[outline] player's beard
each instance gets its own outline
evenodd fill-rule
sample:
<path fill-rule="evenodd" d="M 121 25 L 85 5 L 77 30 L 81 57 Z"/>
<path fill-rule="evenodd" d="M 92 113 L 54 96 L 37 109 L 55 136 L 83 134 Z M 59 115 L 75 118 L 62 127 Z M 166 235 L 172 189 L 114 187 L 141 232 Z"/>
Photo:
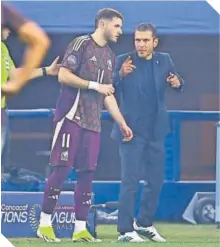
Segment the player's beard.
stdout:
<path fill-rule="evenodd" d="M 118 41 L 114 39 L 113 36 L 109 30 L 105 30 L 104 35 L 104 37 L 107 43 L 108 41 L 108 43 L 111 42 L 115 43 Z"/>

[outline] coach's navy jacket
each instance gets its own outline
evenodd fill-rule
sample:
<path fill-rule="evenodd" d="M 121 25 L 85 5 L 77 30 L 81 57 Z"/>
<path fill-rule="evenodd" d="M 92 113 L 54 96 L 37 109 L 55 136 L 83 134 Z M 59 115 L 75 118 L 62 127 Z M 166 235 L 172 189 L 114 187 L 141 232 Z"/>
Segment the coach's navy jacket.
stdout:
<path fill-rule="evenodd" d="M 137 56 L 136 52 L 131 52 L 119 56 L 118 55 L 114 72 L 114 84 L 116 91 L 116 95 L 120 97 L 120 110 L 124 117 L 128 125 L 132 130 L 135 134 L 139 134 L 144 133 L 145 129 L 145 125 L 146 121 L 153 121 L 150 119 L 145 119 L 145 107 L 143 103 L 146 96 L 141 89 L 141 85 L 143 85 L 146 76 L 146 72 L 144 69 L 144 64 L 146 60 Z M 154 79 L 156 88 L 157 96 L 157 108 L 156 119 L 154 123 L 154 136 L 156 139 L 160 139 L 164 137 L 169 131 L 169 120 L 167 111 L 165 103 L 165 91 L 168 86 L 168 84 L 166 80 L 170 72 L 178 76 L 182 84 L 179 88 L 174 90 L 183 91 L 183 81 L 178 75 L 174 65 L 169 54 L 165 53 L 154 52 L 153 57 L 153 67 Z M 119 77 L 119 71 L 123 63 L 128 57 L 129 55 L 132 59 L 132 63 L 137 67 L 134 71 L 127 76 L 122 78 Z M 113 131 L 112 129 L 111 137 L 116 140 L 122 140 L 122 135 L 117 124 L 114 124 Z"/>

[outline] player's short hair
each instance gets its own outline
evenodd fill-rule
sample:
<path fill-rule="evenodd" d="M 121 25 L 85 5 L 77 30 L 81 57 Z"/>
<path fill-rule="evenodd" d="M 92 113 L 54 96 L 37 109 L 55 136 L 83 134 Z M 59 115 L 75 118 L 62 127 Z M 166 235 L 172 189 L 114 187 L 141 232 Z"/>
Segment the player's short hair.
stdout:
<path fill-rule="evenodd" d="M 137 31 L 150 31 L 152 32 L 152 36 L 155 38 L 159 37 L 158 36 L 157 30 L 156 26 L 151 23 L 145 22 L 139 24 L 138 25 L 135 29 L 134 33 Z"/>
<path fill-rule="evenodd" d="M 95 28 L 99 27 L 98 26 L 99 21 L 102 19 L 112 20 L 114 17 L 121 18 L 119 19 L 123 20 L 123 15 L 118 11 L 114 9 L 110 8 L 103 8 L 105 9 L 100 9 L 97 13 L 95 20 Z"/>

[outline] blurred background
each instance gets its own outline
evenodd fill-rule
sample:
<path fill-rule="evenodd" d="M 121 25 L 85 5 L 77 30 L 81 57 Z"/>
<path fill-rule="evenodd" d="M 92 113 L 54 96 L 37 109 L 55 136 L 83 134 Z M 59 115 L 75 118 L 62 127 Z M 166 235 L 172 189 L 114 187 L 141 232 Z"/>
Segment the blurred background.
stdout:
<path fill-rule="evenodd" d="M 170 90 L 167 91 L 167 106 L 169 110 L 180 111 L 219 111 L 219 16 L 205 1 L 175 1 L 169 2 L 161 1 L 129 2 L 111 1 L 83 2 L 73 1 L 69 2 L 61 1 L 14 1 L 9 3 L 15 6 L 28 17 L 38 22 L 48 33 L 51 39 L 51 47 L 42 65 L 49 65 L 55 57 L 59 55 L 61 60 L 68 44 L 76 36 L 91 33 L 94 28 L 94 20 L 96 13 L 100 8 L 109 7 L 116 8 L 124 14 L 124 33 L 117 44 L 112 45 L 113 51 L 118 55 L 133 50 L 133 30 L 138 23 L 145 21 L 153 22 L 158 28 L 160 40 L 158 51 L 170 53 L 178 71 L 185 81 L 185 90 L 181 95 Z M 171 119 L 172 132 L 166 138 L 165 144 L 167 152 L 166 159 L 166 180 L 170 181 L 181 180 L 193 181 L 197 180 L 208 181 L 215 179 L 215 154 L 216 118 L 211 114 L 206 114 L 198 119 L 198 115 L 186 112 L 182 115 L 173 113 Z M 48 165 L 48 152 L 50 148 L 52 131 L 52 118 L 39 118 L 34 119 L 22 118 L 13 118 L 10 123 L 12 132 L 11 153 L 11 163 L 15 166 L 28 169 L 39 173 L 45 176 L 45 172 Z M 56 77 L 44 77 L 32 81 L 23 91 L 20 95 L 8 100 L 8 109 L 24 109 L 55 108 L 56 101 L 59 94 L 60 87 Z M 104 119 L 103 126 L 101 150 L 96 175 L 96 180 L 120 180 L 120 163 L 117 146 L 110 138 L 112 122 Z M 16 37 L 11 35 L 7 41 L 10 52 L 17 66 L 20 64 L 24 47 Z"/>

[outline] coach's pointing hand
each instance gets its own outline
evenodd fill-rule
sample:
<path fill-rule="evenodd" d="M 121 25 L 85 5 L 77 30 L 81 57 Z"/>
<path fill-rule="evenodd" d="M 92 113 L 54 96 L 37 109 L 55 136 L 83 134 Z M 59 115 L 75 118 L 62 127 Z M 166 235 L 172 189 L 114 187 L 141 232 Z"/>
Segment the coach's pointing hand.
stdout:
<path fill-rule="evenodd" d="M 132 60 L 130 56 L 124 61 L 124 62 L 121 67 L 120 71 L 119 72 L 120 77 L 124 77 L 131 73 L 136 67 L 136 66 L 132 64 Z"/>

